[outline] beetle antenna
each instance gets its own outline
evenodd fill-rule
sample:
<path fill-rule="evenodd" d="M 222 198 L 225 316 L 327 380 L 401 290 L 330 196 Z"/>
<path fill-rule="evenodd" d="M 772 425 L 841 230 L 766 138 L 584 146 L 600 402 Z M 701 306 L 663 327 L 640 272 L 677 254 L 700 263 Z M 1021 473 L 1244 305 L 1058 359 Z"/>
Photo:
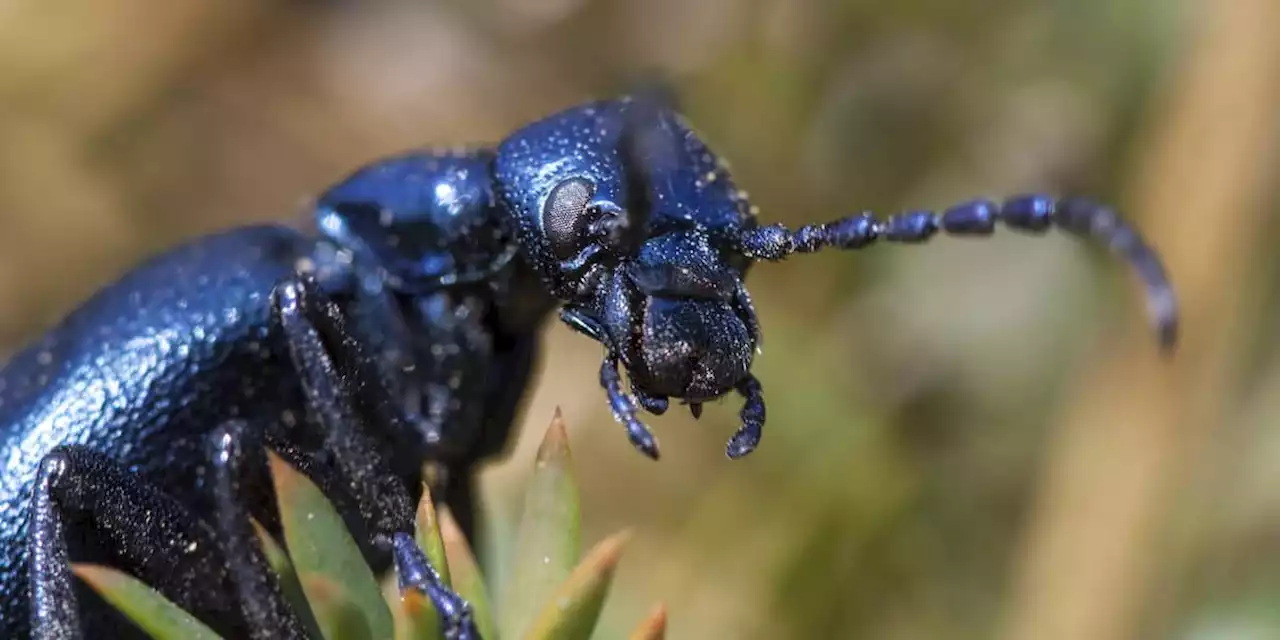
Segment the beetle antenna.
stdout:
<path fill-rule="evenodd" d="M 914 211 L 896 214 L 882 221 L 870 213 L 855 214 L 825 224 L 807 225 L 794 232 L 780 224 L 745 229 L 737 237 L 738 249 L 752 259 L 780 260 L 794 253 L 811 253 L 827 247 L 842 249 L 859 249 L 880 240 L 903 243 L 923 243 L 939 231 L 958 236 L 987 236 L 993 234 L 996 220 L 1017 231 L 1040 234 L 1053 225 L 1073 234 L 1098 240 L 1130 263 L 1144 283 L 1149 317 L 1156 330 L 1160 346 L 1169 353 L 1178 340 L 1178 314 L 1176 297 L 1161 260 L 1136 230 L 1122 220 L 1113 209 L 1084 198 L 1067 198 L 1056 200 L 1046 195 L 1024 195 L 1008 199 L 999 205 L 989 200 L 976 200 L 956 205 L 939 214 L 932 211 Z"/>

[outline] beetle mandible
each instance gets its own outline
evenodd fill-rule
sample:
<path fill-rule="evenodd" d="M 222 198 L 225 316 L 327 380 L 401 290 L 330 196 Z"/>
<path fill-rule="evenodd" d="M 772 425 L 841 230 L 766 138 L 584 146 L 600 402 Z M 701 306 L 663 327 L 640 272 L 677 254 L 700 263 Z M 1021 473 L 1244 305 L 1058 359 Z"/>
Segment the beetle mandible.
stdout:
<path fill-rule="evenodd" d="M 610 408 L 638 450 L 656 459 L 658 444 L 638 413 L 663 414 L 674 398 L 699 416 L 703 403 L 734 392 L 743 396 L 742 425 L 728 441 L 727 455 L 739 459 L 760 444 L 766 415 L 761 383 L 750 373 L 761 332 L 744 279 L 752 264 L 828 248 L 855 250 L 879 241 L 917 243 L 941 231 L 955 235 L 990 235 L 997 223 L 1037 234 L 1053 226 L 1098 240 L 1128 260 L 1141 276 L 1162 347 L 1176 342 L 1178 311 L 1160 258 L 1110 209 L 1087 200 L 1031 195 L 877 218 L 865 212 L 796 230 L 761 224 L 726 170 L 671 104 L 642 94 L 576 106 L 521 128 L 492 148 L 452 153 L 416 151 L 372 162 L 318 197 L 307 227 L 251 226 L 197 239 L 146 262 L 91 298 L 42 338 L 15 356 L 0 375 L 0 455 L 9 462 L 0 478 L 0 620 L 4 636 L 76 637 L 86 625 L 129 631 L 69 574 L 69 560 L 109 561 L 140 577 L 217 629 L 238 637 L 301 637 L 303 632 L 265 565 L 247 518 L 274 523 L 274 498 L 261 451 L 269 447 L 318 482 L 335 501 L 374 565 L 395 564 L 404 588 L 422 588 L 441 612 L 451 638 L 477 638 L 466 602 L 442 586 L 408 534 L 425 458 L 445 470 L 440 491 L 460 519 L 471 522 L 473 466 L 502 452 L 536 359 L 540 329 L 550 312 L 605 347 L 600 377 Z"/>

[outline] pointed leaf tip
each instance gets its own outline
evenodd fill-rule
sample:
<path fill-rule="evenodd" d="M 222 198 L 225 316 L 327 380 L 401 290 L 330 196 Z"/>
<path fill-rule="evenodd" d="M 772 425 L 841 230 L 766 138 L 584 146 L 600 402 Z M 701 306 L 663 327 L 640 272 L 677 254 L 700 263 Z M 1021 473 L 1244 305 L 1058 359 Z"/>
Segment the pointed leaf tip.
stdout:
<path fill-rule="evenodd" d="M 624 530 L 605 539 L 592 548 L 545 605 L 531 626 L 526 638 L 553 640 L 588 640 L 595 628 L 612 582 L 613 575 L 622 552 L 631 536 L 631 530 Z"/>
<path fill-rule="evenodd" d="M 503 593 L 500 628 L 502 637 L 520 637 L 537 618 L 545 603 L 568 577 L 581 556 L 580 505 L 579 490 L 571 463 L 567 435 L 563 419 L 557 416 L 551 421 L 538 452 L 537 460 L 525 491 L 523 512 L 517 526 L 514 557 L 509 578 Z"/>
<path fill-rule="evenodd" d="M 628 640 L 664 640 L 667 623 L 667 610 L 664 603 L 658 603 L 647 616 L 628 637 Z"/>
<path fill-rule="evenodd" d="M 633 530 L 628 528 L 617 532 L 598 543 L 589 551 L 571 575 L 570 579 L 579 574 L 584 566 L 594 566 L 599 571 L 612 571 L 621 557 L 622 552 L 633 535 Z"/>
<path fill-rule="evenodd" d="M 416 541 L 438 572 L 444 584 L 450 585 L 451 581 L 449 565 L 442 540 L 438 515 L 428 486 L 424 483 L 422 487 L 422 496 L 419 502 L 416 517 Z"/>
<path fill-rule="evenodd" d="M 167 599 L 163 595 L 139 580 L 112 568 L 88 564 L 72 564 L 71 571 L 150 636 L 158 640 L 216 640 L 220 637 L 192 615 Z"/>
<path fill-rule="evenodd" d="M 555 464 L 559 466 L 566 466 L 571 463 L 572 459 L 567 433 L 567 429 L 560 409 L 557 407 L 554 415 L 545 433 L 536 455 L 536 466 L 541 467 L 547 464 Z"/>

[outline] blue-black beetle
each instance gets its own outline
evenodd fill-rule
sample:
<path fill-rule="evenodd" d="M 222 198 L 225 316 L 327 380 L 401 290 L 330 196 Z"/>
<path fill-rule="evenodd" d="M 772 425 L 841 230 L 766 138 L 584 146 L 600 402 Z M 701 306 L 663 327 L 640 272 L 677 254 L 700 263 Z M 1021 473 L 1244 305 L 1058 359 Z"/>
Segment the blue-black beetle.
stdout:
<path fill-rule="evenodd" d="M 69 560 L 110 562 L 142 578 L 216 628 L 233 637 L 299 637 L 305 634 L 266 566 L 247 517 L 275 526 L 274 499 L 261 451 L 271 448 L 317 481 L 334 499 L 374 565 L 396 564 L 403 587 L 423 589 L 442 612 L 450 638 L 476 638 L 466 602 L 444 588 L 408 534 L 426 459 L 442 470 L 437 490 L 470 529 L 472 467 L 503 450 L 536 358 L 539 330 L 550 312 L 606 347 L 600 378 L 613 412 L 640 451 L 657 458 L 657 442 L 637 417 L 640 408 L 661 415 L 673 399 L 687 403 L 696 417 L 704 402 L 735 391 L 745 397 L 741 425 L 726 448 L 730 458 L 744 456 L 759 444 L 766 412 L 760 383 L 750 372 L 761 333 L 744 280 L 752 263 L 828 248 L 857 249 L 876 241 L 922 242 L 938 231 L 961 235 L 990 235 L 996 222 L 1034 233 L 1054 225 L 1101 241 L 1131 262 L 1143 278 L 1162 346 L 1176 341 L 1177 305 L 1159 258 L 1109 209 L 1085 200 L 1026 196 L 877 218 L 865 213 L 795 230 L 758 223 L 753 209 L 720 162 L 672 107 L 659 99 L 625 97 L 574 107 L 516 131 L 494 148 L 452 153 L 413 152 L 371 163 L 317 198 L 307 229 L 258 225 L 200 238 L 152 259 L 102 290 L 6 365 L 0 381 L 0 606 L 2 636 L 78 637 L 87 626 L 111 636 L 130 630 L 69 573 Z"/>

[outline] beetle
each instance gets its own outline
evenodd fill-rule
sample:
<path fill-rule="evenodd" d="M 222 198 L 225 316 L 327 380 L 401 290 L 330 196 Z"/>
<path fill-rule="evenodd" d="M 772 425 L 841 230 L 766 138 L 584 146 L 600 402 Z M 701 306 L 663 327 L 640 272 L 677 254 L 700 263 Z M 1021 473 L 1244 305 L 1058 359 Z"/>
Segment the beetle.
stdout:
<path fill-rule="evenodd" d="M 762 334 L 744 278 L 753 264 L 826 249 L 855 250 L 879 241 L 920 243 L 937 234 L 990 235 L 997 223 L 1036 234 L 1054 226 L 1101 241 L 1130 262 L 1141 276 L 1162 347 L 1173 348 L 1178 330 L 1175 296 L 1158 256 L 1112 209 L 1084 200 L 1031 195 L 878 218 L 866 212 L 796 229 L 761 223 L 723 165 L 668 100 L 641 94 L 580 104 L 517 129 L 495 146 L 450 153 L 416 150 L 372 161 L 320 195 L 303 226 L 255 225 L 206 236 L 154 257 L 93 296 L 0 371 L 0 455 L 8 462 L 0 479 L 0 617 L 4 636 L 76 637 L 87 624 L 123 635 L 130 630 L 70 576 L 69 560 L 110 562 L 142 578 L 220 631 L 236 637 L 301 637 L 299 621 L 285 604 L 249 527 L 250 516 L 274 528 L 274 500 L 262 451 L 269 448 L 311 477 L 332 497 L 374 566 L 395 565 L 403 587 L 424 590 L 442 614 L 448 638 L 477 638 L 468 604 L 444 586 L 409 534 L 426 459 L 442 470 L 435 488 L 470 530 L 472 523 L 471 475 L 475 465 L 502 453 L 537 358 L 541 328 L 556 309 L 562 322 L 603 345 L 600 382 L 609 406 L 636 449 L 656 460 L 660 448 L 639 413 L 663 414 L 674 399 L 699 416 L 704 403 L 734 392 L 744 397 L 740 426 L 725 447 L 729 458 L 744 457 L 760 444 L 766 415 L 762 385 L 750 371 Z"/>

